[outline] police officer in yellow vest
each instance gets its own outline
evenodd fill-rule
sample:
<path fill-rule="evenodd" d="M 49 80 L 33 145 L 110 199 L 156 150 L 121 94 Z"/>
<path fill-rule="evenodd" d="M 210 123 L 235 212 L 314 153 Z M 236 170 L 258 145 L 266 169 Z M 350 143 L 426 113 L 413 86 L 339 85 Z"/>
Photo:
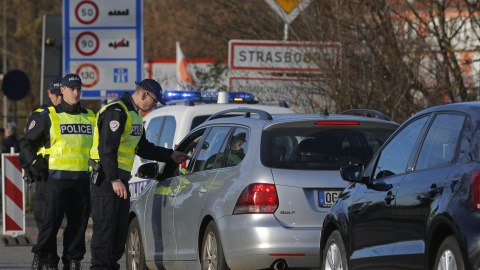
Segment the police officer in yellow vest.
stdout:
<path fill-rule="evenodd" d="M 82 83 L 80 77 L 74 74 L 68 74 L 62 80 L 61 90 L 63 98 L 60 104 L 42 111 L 36 123 L 28 125 L 29 130 L 21 140 L 21 154 L 34 170 L 38 172 L 48 172 L 45 190 L 45 204 L 43 208 L 43 222 L 38 234 L 37 243 L 31 251 L 43 262 L 43 269 L 57 269 L 60 258 L 56 253 L 56 237 L 65 215 L 67 219 L 67 225 L 64 232 L 62 261 L 65 269 L 80 269 L 80 263 L 86 251 L 85 240 L 85 233 L 91 208 L 90 199 L 90 187 L 88 171 L 88 162 L 90 150 L 93 145 L 93 130 L 95 122 L 95 115 L 92 111 L 81 107 L 80 102 Z M 42 147 L 38 153 L 38 147 Z"/>
<path fill-rule="evenodd" d="M 20 165 L 25 171 L 35 182 L 35 194 L 34 217 L 37 225 L 37 229 L 40 230 L 43 223 L 43 219 L 42 215 L 43 211 L 43 207 L 45 200 L 45 193 L 47 176 L 47 172 L 44 173 L 35 171 L 35 169 L 30 167 L 30 163 L 26 159 L 25 154 L 29 151 L 20 152 L 19 163 Z M 49 99 L 48 103 L 44 104 L 30 115 L 27 120 L 25 133 L 27 133 L 36 126 L 37 122 L 42 116 L 41 114 L 51 106 L 55 106 L 61 103 L 62 97 L 61 90 L 62 80 L 61 76 L 53 79 L 47 92 Z M 40 270 L 43 266 L 39 256 L 35 255 L 32 264 L 32 270 Z M 55 249 L 50 252 L 56 254 L 58 250 Z M 42 147 L 37 146 L 37 150 Z"/>
<path fill-rule="evenodd" d="M 91 151 L 92 159 L 99 160 L 102 167 L 104 176 L 99 186 L 92 184 L 92 207 L 93 231 L 91 243 L 91 253 L 92 257 L 90 269 L 119 269 L 118 260 L 123 256 L 128 228 L 128 219 L 130 203 L 130 194 L 127 188 L 134 160 L 135 154 L 143 158 L 165 162 L 172 160 L 177 163 L 182 163 L 188 158 L 186 154 L 154 145 L 146 140 L 142 118 L 139 110 L 146 112 L 152 109 L 158 102 L 165 104 L 162 94 L 162 89 L 158 82 L 151 79 L 146 79 L 140 82 L 136 82 L 136 91 L 131 95 L 126 92 L 119 98 L 106 105 L 97 113 L 97 122 L 94 132 L 94 146 Z"/>

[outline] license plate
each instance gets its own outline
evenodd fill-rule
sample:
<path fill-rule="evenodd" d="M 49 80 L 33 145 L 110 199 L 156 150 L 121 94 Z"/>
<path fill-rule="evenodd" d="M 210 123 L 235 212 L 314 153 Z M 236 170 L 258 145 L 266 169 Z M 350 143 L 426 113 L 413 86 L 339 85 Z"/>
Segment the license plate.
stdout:
<path fill-rule="evenodd" d="M 330 208 L 336 200 L 341 192 L 341 190 L 320 190 L 319 193 L 319 206 L 323 208 Z"/>

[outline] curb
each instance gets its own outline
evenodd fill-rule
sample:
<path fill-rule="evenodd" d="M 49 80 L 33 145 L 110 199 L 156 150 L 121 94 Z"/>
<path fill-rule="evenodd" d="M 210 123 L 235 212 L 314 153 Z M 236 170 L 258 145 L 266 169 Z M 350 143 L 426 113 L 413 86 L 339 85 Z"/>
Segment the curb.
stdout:
<path fill-rule="evenodd" d="M 26 227 L 25 230 L 25 236 L 33 239 L 37 239 L 38 235 L 38 231 L 37 227 Z M 90 216 L 85 234 L 85 241 L 87 242 L 91 242 L 93 221 L 91 217 Z M 62 225 L 57 234 L 57 239 L 63 239 L 63 237 L 64 229 L 66 224 L 66 220 L 65 218 L 62 224 Z M 3 235 L 3 224 L 1 224 L 0 229 L 0 237 L 4 236 Z"/>

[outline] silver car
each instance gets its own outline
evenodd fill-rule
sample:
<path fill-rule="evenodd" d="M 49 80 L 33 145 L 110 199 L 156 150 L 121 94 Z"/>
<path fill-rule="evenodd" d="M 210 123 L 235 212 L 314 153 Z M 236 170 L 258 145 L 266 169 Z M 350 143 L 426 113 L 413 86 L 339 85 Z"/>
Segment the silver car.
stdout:
<path fill-rule="evenodd" d="M 399 125 L 391 121 L 352 115 L 271 115 L 265 111 L 250 109 L 236 109 L 218 113 L 190 132 L 176 149 L 189 154 L 191 160 L 181 166 L 167 163 L 158 175 L 159 164 L 147 163 L 139 167 L 136 176 L 148 179 L 157 179 L 147 186 L 131 208 L 127 247 L 127 269 L 242 269 L 277 269 L 296 268 L 311 269 L 318 268 L 320 263 L 319 248 L 322 223 L 333 202 L 347 184 L 341 178 L 338 170 L 341 166 L 351 163 L 367 163 Z M 223 117 L 230 113 L 246 112 L 244 117 Z"/>

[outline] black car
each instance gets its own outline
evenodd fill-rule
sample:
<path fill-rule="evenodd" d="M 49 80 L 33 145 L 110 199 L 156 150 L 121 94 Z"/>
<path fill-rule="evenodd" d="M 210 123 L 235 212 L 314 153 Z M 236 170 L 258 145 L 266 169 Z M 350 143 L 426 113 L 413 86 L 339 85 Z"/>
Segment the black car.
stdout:
<path fill-rule="evenodd" d="M 341 194 L 324 221 L 320 249 L 322 269 L 480 269 L 480 102 L 466 102 L 455 104 L 443 105 L 427 109 L 413 116 L 400 127 L 378 151 L 368 165 L 348 165 L 341 168 L 342 179 L 352 182 Z"/>

